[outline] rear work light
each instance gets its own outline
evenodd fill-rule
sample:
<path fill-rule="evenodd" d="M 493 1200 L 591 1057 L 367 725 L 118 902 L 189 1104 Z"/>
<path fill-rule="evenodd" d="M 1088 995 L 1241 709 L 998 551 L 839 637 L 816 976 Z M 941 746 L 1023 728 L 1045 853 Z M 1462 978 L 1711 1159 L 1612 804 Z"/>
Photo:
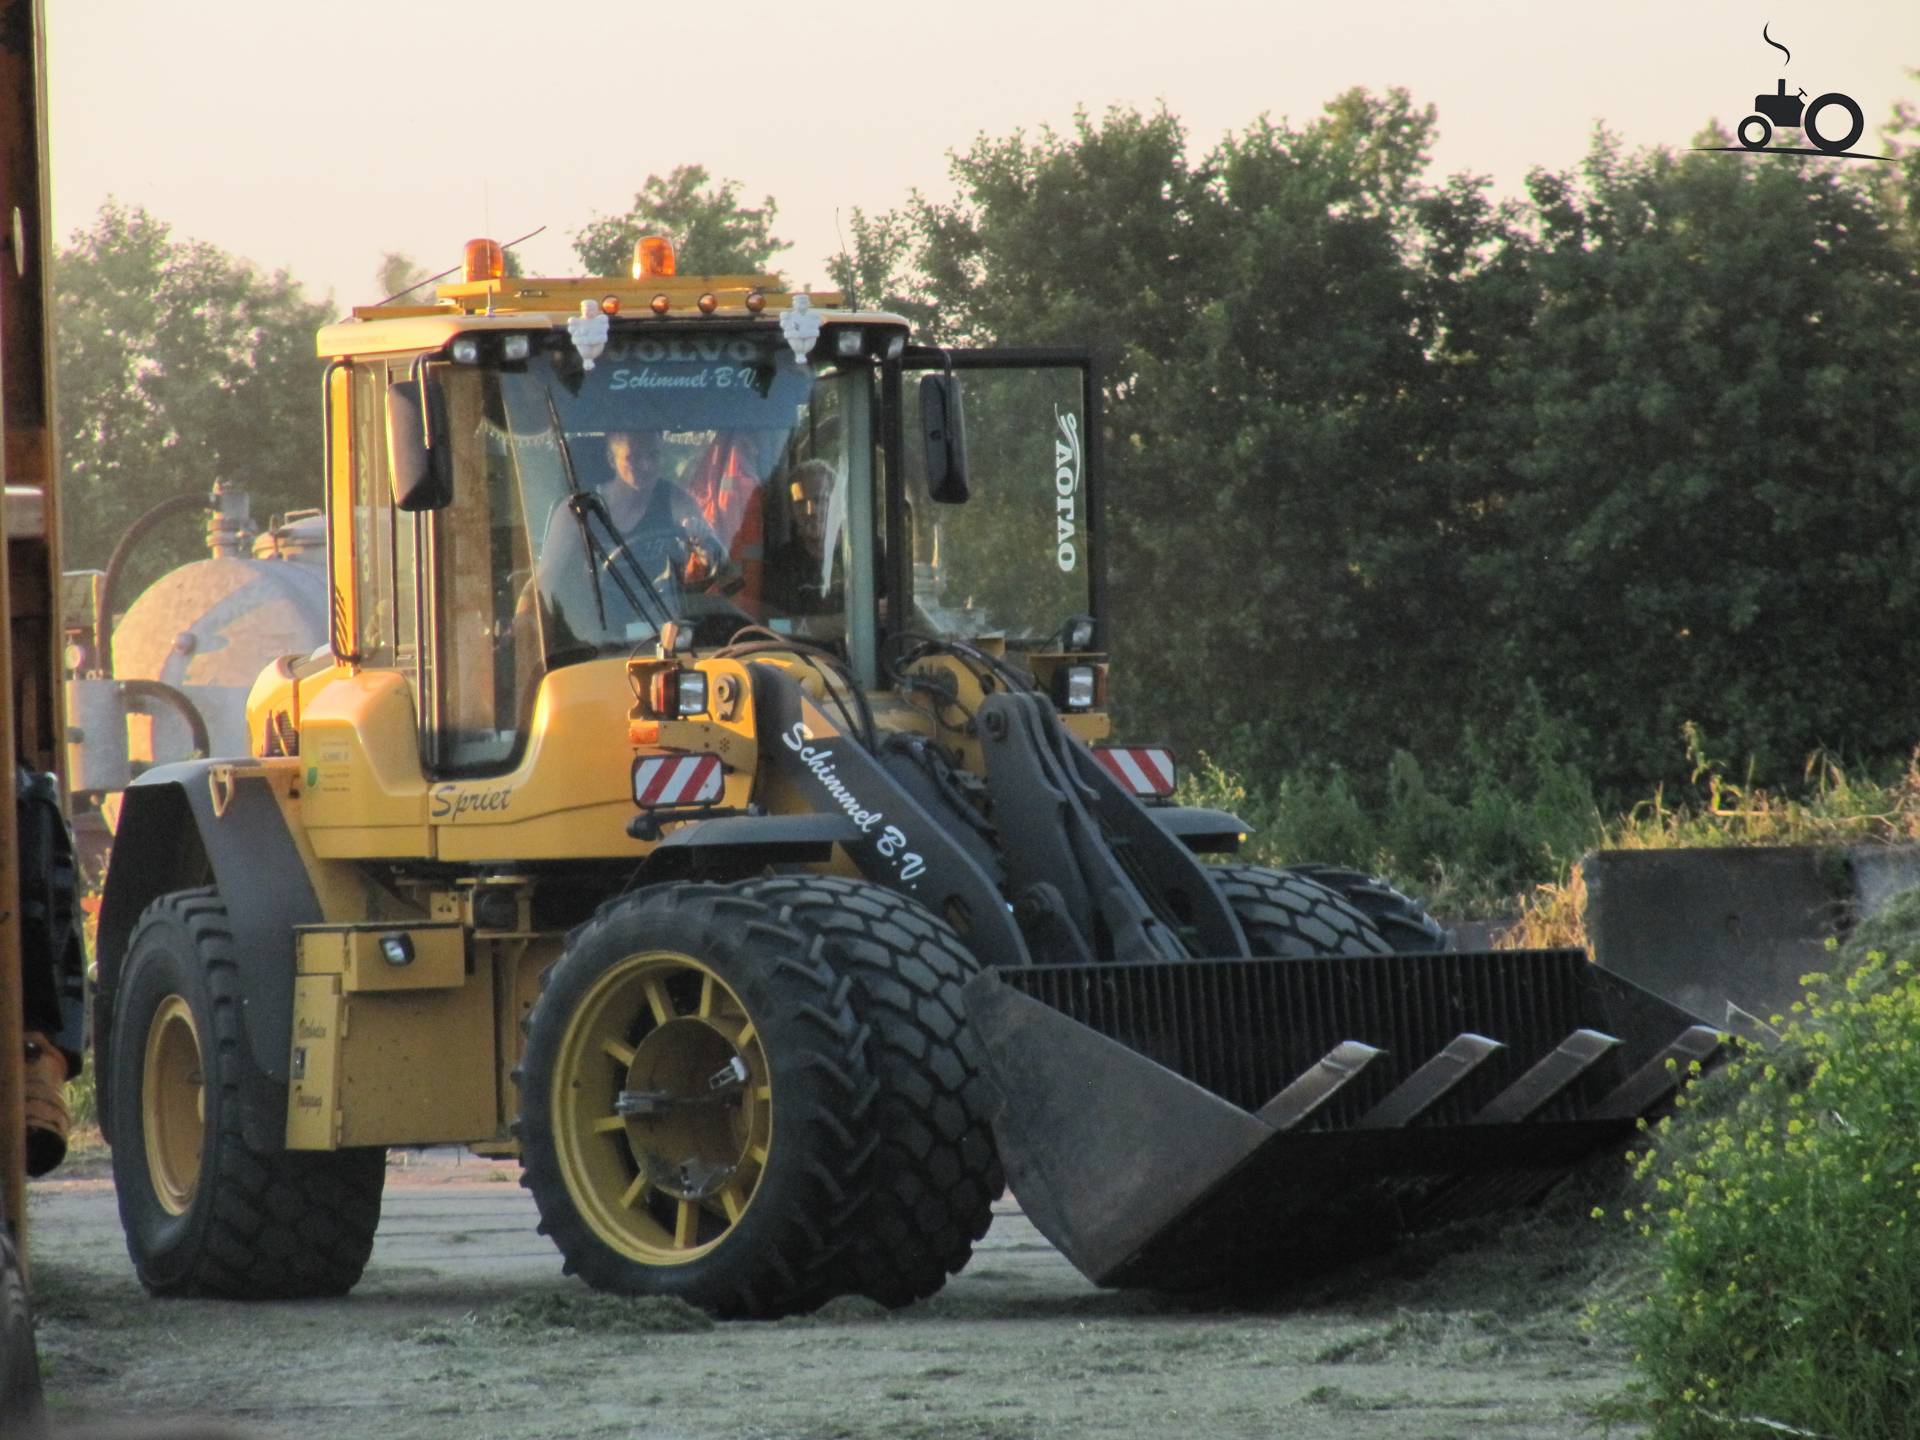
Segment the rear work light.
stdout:
<path fill-rule="evenodd" d="M 1177 782 L 1177 771 L 1172 751 L 1164 746 L 1096 746 L 1091 750 L 1096 759 L 1123 787 L 1140 798 L 1167 798 L 1173 795 Z"/>

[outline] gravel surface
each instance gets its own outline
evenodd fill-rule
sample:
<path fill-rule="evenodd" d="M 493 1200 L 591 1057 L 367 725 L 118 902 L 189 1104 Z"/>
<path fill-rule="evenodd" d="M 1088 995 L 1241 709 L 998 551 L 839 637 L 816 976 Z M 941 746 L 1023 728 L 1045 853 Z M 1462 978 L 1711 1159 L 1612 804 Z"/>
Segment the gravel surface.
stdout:
<path fill-rule="evenodd" d="M 562 1277 L 513 1166 L 443 1150 L 391 1161 L 380 1235 L 364 1282 L 344 1301 L 258 1304 L 152 1300 L 139 1289 L 124 1251 L 110 1179 L 97 1156 L 33 1187 L 30 1242 L 49 1404 L 64 1440 L 101 1436 L 388 1437 L 392 1440 L 530 1440 L 534 1437 L 753 1437 L 757 1440 L 1018 1440 L 1040 1436 L 1165 1437 L 1564 1437 L 1639 1433 L 1616 1421 L 1627 1358 L 1582 1323 L 1589 1299 L 1608 1285 L 1608 1262 L 1580 1219 L 1588 1199 L 1577 1193 L 1516 1226 L 1450 1236 L 1294 1289 L 1260 1310 L 1097 1290 L 1073 1271 L 1006 1198 L 970 1266 L 935 1299 L 891 1314 L 868 1301 L 843 1300 L 806 1319 L 719 1325 L 675 1302 L 616 1302 Z"/>

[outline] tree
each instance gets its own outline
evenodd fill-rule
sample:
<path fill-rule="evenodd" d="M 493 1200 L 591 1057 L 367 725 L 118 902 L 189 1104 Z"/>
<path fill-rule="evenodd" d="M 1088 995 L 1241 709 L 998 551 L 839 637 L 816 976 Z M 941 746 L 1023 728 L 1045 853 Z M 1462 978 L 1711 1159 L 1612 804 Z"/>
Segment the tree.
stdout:
<path fill-rule="evenodd" d="M 679 165 L 664 178 L 650 174 L 625 215 L 596 218 L 574 234 L 575 253 L 589 275 L 623 275 L 629 273 L 635 240 L 646 234 L 664 234 L 675 243 L 679 274 L 754 274 L 767 272 L 774 255 L 790 246 L 770 232 L 778 209 L 771 195 L 757 207 L 743 207 L 740 202 L 738 181 L 713 182 L 704 165 Z"/>
<path fill-rule="evenodd" d="M 63 506 L 67 564 L 100 568 L 129 524 L 159 500 L 176 494 L 207 492 L 217 480 L 245 484 L 257 517 L 322 503 L 322 448 L 315 330 L 331 318 L 331 305 L 310 301 L 284 271 L 268 275 L 204 242 L 181 240 L 143 208 L 108 200 L 89 229 L 77 233 L 57 258 L 54 274 L 57 428 L 66 488 Z M 155 541 L 155 558 L 171 565 L 203 552 L 185 521 Z"/>
<path fill-rule="evenodd" d="M 1833 164 L 1656 150 L 1628 157 L 1602 133 L 1578 178 L 1538 171 L 1530 181 L 1536 233 L 1524 261 L 1540 296 L 1531 324 L 1507 342 L 1474 445 L 1491 458 L 1469 570 L 1492 622 L 1482 682 L 1503 690 L 1533 675 L 1553 709 L 1580 718 L 1593 740 L 1590 759 L 1601 780 L 1624 786 L 1677 769 L 1682 723 L 1696 721 L 1726 754 L 1754 757 L 1765 780 L 1796 777 L 1807 754 L 1823 745 L 1855 758 L 1902 755 L 1913 743 L 1920 690 L 1920 273 L 1871 183 Z"/>
<path fill-rule="evenodd" d="M 1436 200 L 1420 183 L 1435 119 L 1401 91 L 1380 98 L 1352 90 L 1300 127 L 1262 120 L 1193 161 L 1183 127 L 1168 111 L 1078 115 L 1073 132 L 979 140 L 952 161 L 958 196 L 938 203 L 916 195 L 903 214 L 857 220 L 843 275 L 894 308 L 922 307 L 941 337 L 964 343 L 1089 344 L 1104 376 L 1120 709 L 1130 729 L 1169 737 L 1186 750 L 1230 748 L 1265 770 L 1334 755 L 1364 764 L 1421 735 L 1459 734 L 1432 700 L 1461 644 L 1447 630 L 1405 622 L 1432 609 L 1420 588 L 1446 560 L 1439 540 L 1451 495 L 1437 457 L 1454 418 L 1433 352 L 1445 344 L 1445 292 L 1476 268 L 1498 218 L 1468 182 Z M 1223 677 L 1253 671 L 1273 680 L 1259 687 L 1223 685 Z"/>

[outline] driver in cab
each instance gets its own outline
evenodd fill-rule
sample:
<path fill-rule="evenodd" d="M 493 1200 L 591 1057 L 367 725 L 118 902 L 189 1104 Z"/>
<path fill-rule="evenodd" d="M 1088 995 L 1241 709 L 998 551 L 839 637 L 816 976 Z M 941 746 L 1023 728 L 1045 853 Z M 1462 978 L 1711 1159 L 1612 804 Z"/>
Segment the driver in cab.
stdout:
<path fill-rule="evenodd" d="M 607 435 L 606 454 L 613 476 L 595 489 L 624 548 L 646 576 L 658 586 L 672 583 L 695 589 L 715 579 L 725 560 L 726 548 L 692 499 L 677 485 L 663 476 L 663 440 L 656 431 L 616 432 Z"/>
<path fill-rule="evenodd" d="M 615 431 L 605 437 L 606 478 L 579 499 L 592 498 L 586 508 L 563 498 L 550 514 L 538 562 L 538 586 L 555 629 L 547 644 L 550 651 L 602 630 L 615 616 L 612 612 L 626 590 L 619 578 L 639 570 L 670 613 L 677 610 L 685 593 L 708 589 L 727 580 L 727 553 L 718 536 L 691 497 L 667 476 L 666 447 L 658 431 Z"/>

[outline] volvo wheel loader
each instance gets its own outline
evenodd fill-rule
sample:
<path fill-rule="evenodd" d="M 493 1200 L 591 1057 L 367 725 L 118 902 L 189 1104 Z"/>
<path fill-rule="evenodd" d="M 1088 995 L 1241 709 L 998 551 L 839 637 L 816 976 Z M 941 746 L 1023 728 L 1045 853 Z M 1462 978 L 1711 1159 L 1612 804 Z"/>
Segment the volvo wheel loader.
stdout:
<path fill-rule="evenodd" d="M 651 238 L 626 278 L 508 278 L 492 241 L 429 304 L 371 306 L 322 331 L 331 643 L 263 673 L 248 702 L 251 755 L 151 769 L 127 790 L 101 910 L 95 1030 L 104 1115 L 132 1261 L 153 1293 L 257 1297 L 338 1294 L 356 1283 L 375 1237 L 387 1147 L 455 1142 L 517 1161 L 567 1270 L 608 1292 L 675 1295 L 722 1315 L 778 1315 L 852 1292 L 897 1305 L 931 1293 L 964 1263 L 1007 1181 L 1039 1227 L 1100 1284 L 1272 1287 L 1430 1224 L 1527 1201 L 1594 1149 L 1618 1144 L 1715 1035 L 1571 952 L 1446 953 L 1442 932 L 1408 900 L 1354 872 L 1231 864 L 1245 827 L 1231 815 L 1179 806 L 1165 749 L 1109 744 L 1098 377 L 1082 352 L 921 348 L 902 319 L 756 277 L 685 277 Z"/>

